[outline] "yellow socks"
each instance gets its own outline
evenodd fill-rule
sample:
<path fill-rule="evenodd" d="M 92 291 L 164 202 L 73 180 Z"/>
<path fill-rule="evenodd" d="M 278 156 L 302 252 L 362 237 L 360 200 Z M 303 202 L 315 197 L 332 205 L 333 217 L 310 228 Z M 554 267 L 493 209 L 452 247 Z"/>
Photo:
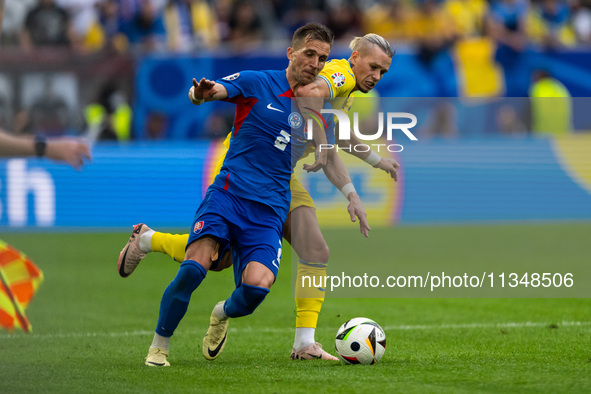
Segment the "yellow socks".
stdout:
<path fill-rule="evenodd" d="M 189 238 L 189 234 L 174 234 L 155 232 L 151 238 L 151 247 L 152 251 L 166 254 L 178 262 L 183 262 L 185 255 L 185 249 Z"/>
<path fill-rule="evenodd" d="M 305 262 L 300 260 L 298 264 L 297 275 L 297 279 L 295 291 L 297 313 L 296 320 L 296 328 L 305 327 L 316 328 L 319 314 L 324 300 L 325 290 L 322 286 L 326 275 L 327 263 L 315 263 Z"/>

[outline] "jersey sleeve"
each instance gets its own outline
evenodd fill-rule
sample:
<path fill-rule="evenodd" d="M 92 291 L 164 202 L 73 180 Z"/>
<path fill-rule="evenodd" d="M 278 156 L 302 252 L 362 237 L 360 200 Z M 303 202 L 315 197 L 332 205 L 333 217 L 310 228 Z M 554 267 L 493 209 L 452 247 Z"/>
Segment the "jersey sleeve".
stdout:
<path fill-rule="evenodd" d="M 354 75 L 351 71 L 348 61 L 344 59 L 339 59 L 337 60 L 333 60 L 327 63 L 323 69 L 319 74 L 319 77 L 325 81 L 329 88 L 331 96 L 331 98 L 338 97 L 348 97 L 351 92 L 354 88 L 356 83 Z"/>
<path fill-rule="evenodd" d="M 246 98 L 256 97 L 255 88 L 261 86 L 259 73 L 254 71 L 242 71 L 242 72 L 233 74 L 217 80 L 214 82 L 224 85 L 228 93 L 228 97 L 227 101 L 232 101 L 233 98 L 240 95 Z"/>

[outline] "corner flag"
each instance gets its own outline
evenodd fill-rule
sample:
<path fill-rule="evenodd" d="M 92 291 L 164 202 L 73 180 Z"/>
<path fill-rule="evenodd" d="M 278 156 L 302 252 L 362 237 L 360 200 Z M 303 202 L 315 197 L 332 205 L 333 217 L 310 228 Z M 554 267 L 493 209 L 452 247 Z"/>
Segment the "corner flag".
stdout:
<path fill-rule="evenodd" d="M 24 311 L 43 279 L 43 273 L 35 264 L 22 253 L 0 240 L 0 327 L 12 331 L 15 327 L 19 328 L 28 333 L 31 331 L 31 325 L 25 316 Z"/>

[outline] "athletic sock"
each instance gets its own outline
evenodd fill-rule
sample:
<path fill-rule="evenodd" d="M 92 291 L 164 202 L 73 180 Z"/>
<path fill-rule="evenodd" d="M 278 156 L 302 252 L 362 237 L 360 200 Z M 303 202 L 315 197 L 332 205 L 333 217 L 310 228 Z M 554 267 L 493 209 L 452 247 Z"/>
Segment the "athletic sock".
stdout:
<path fill-rule="evenodd" d="M 225 304 L 225 300 L 224 303 L 219 304 L 214 307 L 214 311 L 219 318 L 223 320 L 224 320 L 228 319 L 228 315 L 227 315 L 224 310 Z"/>
<path fill-rule="evenodd" d="M 189 234 L 174 234 L 155 232 L 151 237 L 150 247 L 151 251 L 163 253 L 171 257 L 178 262 L 183 262 L 185 257 L 185 249 L 189 238 Z"/>
<path fill-rule="evenodd" d="M 144 233 L 140 236 L 139 245 L 140 250 L 145 253 L 147 253 L 152 252 L 151 243 L 151 239 L 153 235 L 156 232 L 153 230 L 149 230 Z"/>
<path fill-rule="evenodd" d="M 199 285 L 205 277 L 207 272 L 197 261 L 187 260 L 182 263 L 176 276 L 166 289 L 162 298 L 157 326 L 155 332 L 164 337 L 171 337 L 187 310 L 192 293 Z"/>
<path fill-rule="evenodd" d="M 300 350 L 310 345 L 315 343 L 315 328 L 305 327 L 297 327 L 296 330 L 294 344 L 293 346 L 295 350 Z"/>
<path fill-rule="evenodd" d="M 251 314 L 262 302 L 270 290 L 266 288 L 244 284 L 242 284 L 237 288 L 235 289 L 230 298 L 227 299 L 224 305 L 224 311 L 227 316 L 233 318 L 245 316 Z"/>
<path fill-rule="evenodd" d="M 153 341 L 150 347 L 153 348 L 160 348 L 167 349 L 168 351 L 169 347 L 170 337 L 166 337 L 162 336 L 157 333 L 155 333 L 153 340 Z"/>
<path fill-rule="evenodd" d="M 300 260 L 298 263 L 297 274 L 297 278 L 295 290 L 296 312 L 296 328 L 316 328 L 319 314 L 324 301 L 325 291 L 325 282 L 327 263 L 313 263 Z"/>

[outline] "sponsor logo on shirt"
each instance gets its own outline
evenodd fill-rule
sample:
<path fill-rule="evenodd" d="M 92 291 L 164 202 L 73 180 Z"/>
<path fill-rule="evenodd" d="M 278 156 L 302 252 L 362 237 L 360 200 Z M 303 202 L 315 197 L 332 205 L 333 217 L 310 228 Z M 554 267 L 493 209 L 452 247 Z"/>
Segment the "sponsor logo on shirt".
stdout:
<path fill-rule="evenodd" d="M 331 77 L 333 81 L 334 86 L 338 88 L 343 86 L 345 83 L 346 78 L 345 77 L 342 73 L 338 72 L 335 72 L 335 73 L 331 75 Z"/>
<path fill-rule="evenodd" d="M 230 75 L 223 78 L 222 79 L 227 81 L 231 81 L 237 79 L 239 77 L 240 73 L 236 73 L 231 75 Z"/>
<path fill-rule="evenodd" d="M 293 112 L 289 115 L 288 120 L 289 124 L 292 129 L 296 129 L 300 127 L 302 124 L 303 120 L 301 114 L 296 112 Z"/>
<path fill-rule="evenodd" d="M 204 221 L 200 221 L 195 224 L 193 232 L 196 234 L 199 234 L 202 230 L 204 225 Z"/>

